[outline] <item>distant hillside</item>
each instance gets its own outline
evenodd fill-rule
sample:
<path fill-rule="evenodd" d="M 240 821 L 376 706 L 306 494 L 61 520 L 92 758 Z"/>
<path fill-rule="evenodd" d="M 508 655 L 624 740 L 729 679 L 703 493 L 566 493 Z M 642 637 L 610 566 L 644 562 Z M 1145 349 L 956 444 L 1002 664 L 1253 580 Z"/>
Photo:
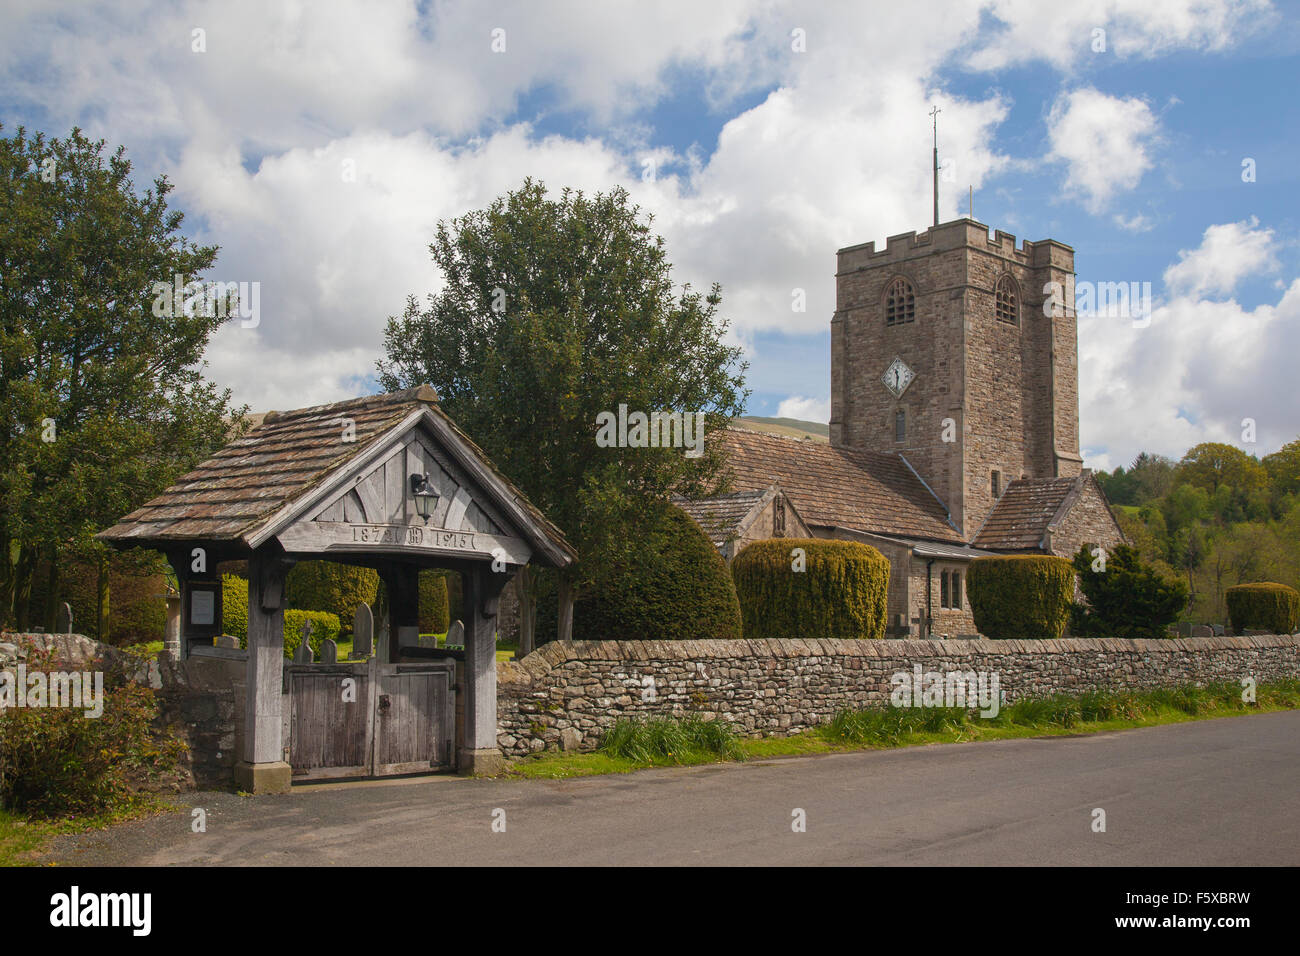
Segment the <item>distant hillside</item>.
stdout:
<path fill-rule="evenodd" d="M 742 427 L 757 431 L 797 438 L 807 438 L 811 440 L 825 442 L 829 441 L 829 424 L 779 417 L 744 416 L 736 420 L 736 424 Z"/>

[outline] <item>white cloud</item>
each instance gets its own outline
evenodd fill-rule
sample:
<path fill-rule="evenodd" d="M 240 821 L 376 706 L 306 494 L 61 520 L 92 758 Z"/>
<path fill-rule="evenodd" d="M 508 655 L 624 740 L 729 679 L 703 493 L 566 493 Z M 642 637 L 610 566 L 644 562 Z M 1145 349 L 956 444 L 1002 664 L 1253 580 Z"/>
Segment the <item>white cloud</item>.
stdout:
<path fill-rule="evenodd" d="M 1259 227 L 1258 219 L 1254 217 L 1246 221 L 1213 225 L 1206 229 L 1200 246 L 1193 250 L 1180 250 L 1179 261 L 1166 269 L 1162 277 L 1170 293 L 1196 298 L 1231 293 L 1241 279 L 1247 276 L 1275 270 L 1279 264 L 1274 252 L 1275 242 L 1273 230 Z"/>
<path fill-rule="evenodd" d="M 1089 455 L 1090 465 L 1126 464 L 1142 450 L 1178 457 L 1198 442 L 1217 441 L 1238 445 L 1252 453 L 1266 454 L 1300 434 L 1300 404 L 1294 400 L 1294 356 L 1300 353 L 1300 278 L 1293 281 L 1276 302 L 1249 309 L 1232 300 L 1212 302 L 1203 295 L 1229 291 L 1237 280 L 1268 260 L 1266 248 L 1252 261 L 1214 262 L 1214 255 L 1233 256 L 1238 246 L 1259 248 L 1273 233 L 1252 222 L 1210 226 L 1200 247 L 1187 252 L 1165 275 L 1173 296 L 1153 310 L 1150 324 L 1142 329 L 1126 318 L 1079 317 L 1081 426 L 1092 447 L 1105 453 Z M 1242 419 L 1251 418 L 1257 422 L 1257 444 L 1242 447 Z"/>
<path fill-rule="evenodd" d="M 1154 57 L 1178 49 L 1220 51 L 1234 44 L 1241 36 L 1267 29 L 1274 19 L 1269 0 L 1071 0 L 1070 4 L 1045 3 L 1040 0 L 994 0 L 987 7 L 999 26 L 990 37 L 981 36 L 979 46 L 971 50 L 967 61 L 973 69 L 992 70 L 1041 59 L 1065 70 L 1083 59 Z"/>
<path fill-rule="evenodd" d="M 1091 88 L 1082 88 L 1060 96 L 1053 105 L 1048 120 L 1049 150 L 1048 159 L 1065 163 L 1067 167 L 1066 190 L 1079 194 L 1090 211 L 1097 212 L 1106 207 L 1116 194 L 1133 190 L 1154 163 L 1149 154 L 1158 130 L 1158 124 L 1148 105 L 1139 98 L 1116 98 Z"/>
<path fill-rule="evenodd" d="M 830 413 L 830 404 L 829 399 L 820 399 L 796 395 L 786 398 L 780 402 L 776 413 L 776 417 L 792 418 L 807 421 L 825 423 L 829 421 Z"/>
<path fill-rule="evenodd" d="M 834 308 L 833 250 L 930 222 L 929 105 L 941 105 L 941 154 L 956 163 L 954 181 L 941 186 L 941 219 L 964 210 L 966 189 L 1017 163 L 994 144 L 1012 104 L 1003 93 L 955 97 L 935 79 L 975 47 L 1001 50 L 1002 63 L 1040 59 L 1060 68 L 1075 32 L 1100 17 L 1121 55 L 1150 55 L 1173 46 L 1218 49 L 1241 31 L 1246 4 L 1215 0 L 1162 0 L 1145 6 L 1087 0 L 1068 8 L 999 0 L 962 4 L 933 0 L 891 5 L 676 0 L 657 4 L 359 2 L 265 4 L 259 1 L 99 4 L 67 1 L 10 8 L 0 43 L 0 74 L 9 102 L 28 107 L 55 134 L 78 122 L 91 134 L 129 145 L 138 182 L 167 171 L 198 240 L 223 247 L 213 278 L 262 282 L 259 329 L 225 328 L 208 349 L 214 377 L 258 408 L 328 401 L 356 394 L 379 356 L 384 319 L 441 282 L 426 250 L 437 221 L 478 208 L 532 174 L 553 188 L 627 185 L 666 239 L 677 278 L 701 286 L 720 280 L 736 341 L 753 342 L 756 330 L 824 333 Z M 1085 200 L 1103 202 L 1142 177 L 1156 124 L 1145 104 L 1082 90 L 1065 99 L 1053 125 L 1076 134 L 1053 144 Z M 655 182 L 641 182 L 641 159 L 669 154 L 648 125 L 646 107 L 678 92 L 685 76 L 720 110 L 739 93 L 767 90 L 761 102 L 724 123 L 714 152 L 661 163 Z M 527 97 L 577 117 L 572 137 L 546 136 L 508 119 Z M 791 364 L 768 389 L 798 399 L 822 386 L 824 371 L 801 372 Z M 207 53 L 191 53 L 191 30 L 206 29 Z M 491 30 L 506 30 L 506 53 L 491 52 Z M 806 53 L 790 49 L 793 28 L 806 31 Z M 795 288 L 806 290 L 806 312 L 790 309 Z M 355 160 L 356 182 L 342 181 L 343 161 Z M 967 64 L 996 69 L 996 56 Z M 988 12 L 1000 23 L 989 42 Z"/>

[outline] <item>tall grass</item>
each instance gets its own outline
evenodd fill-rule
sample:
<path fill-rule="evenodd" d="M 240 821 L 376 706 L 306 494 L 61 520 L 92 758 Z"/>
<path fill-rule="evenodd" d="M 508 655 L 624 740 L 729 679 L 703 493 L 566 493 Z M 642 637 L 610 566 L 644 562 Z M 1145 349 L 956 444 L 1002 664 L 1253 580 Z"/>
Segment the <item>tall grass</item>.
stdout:
<path fill-rule="evenodd" d="M 732 760 L 743 760 L 745 756 L 737 736 L 728 723 L 720 720 L 706 721 L 695 716 L 682 719 L 665 718 L 646 720 L 620 719 L 604 735 L 599 750 L 607 755 L 642 762 L 658 762 L 663 760 L 684 763 L 701 756 L 714 756 Z"/>
<path fill-rule="evenodd" d="M 895 746 L 922 735 L 949 735 L 955 740 L 968 739 L 982 727 L 1068 729 L 1079 725 L 1119 721 L 1139 721 L 1174 712 L 1195 716 L 1210 712 L 1235 711 L 1246 713 L 1264 704 L 1300 708 L 1300 680 L 1282 680 L 1257 688 L 1258 704 L 1243 702 L 1241 684 L 1220 683 L 1203 686 L 1187 685 L 1141 692 L 1090 691 L 1082 694 L 1022 699 L 1003 706 L 995 717 L 981 718 L 977 711 L 960 708 L 878 708 L 842 711 L 818 732 L 828 741 L 881 746 Z"/>

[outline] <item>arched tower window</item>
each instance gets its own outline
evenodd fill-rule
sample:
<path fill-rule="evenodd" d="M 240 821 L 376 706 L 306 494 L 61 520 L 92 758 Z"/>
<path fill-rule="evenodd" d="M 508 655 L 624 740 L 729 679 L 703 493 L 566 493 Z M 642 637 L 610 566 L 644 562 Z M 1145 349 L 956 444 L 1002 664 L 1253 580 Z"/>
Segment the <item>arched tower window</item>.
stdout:
<path fill-rule="evenodd" d="M 886 291 L 885 302 L 886 325 L 891 326 L 915 321 L 915 294 L 912 286 L 905 278 L 899 277 L 891 281 Z"/>
<path fill-rule="evenodd" d="M 1018 287 L 1015 280 L 1009 275 L 1002 275 L 997 282 L 995 290 L 995 312 L 997 320 L 1003 322 L 1018 326 L 1020 315 L 1019 311 L 1020 299 Z"/>

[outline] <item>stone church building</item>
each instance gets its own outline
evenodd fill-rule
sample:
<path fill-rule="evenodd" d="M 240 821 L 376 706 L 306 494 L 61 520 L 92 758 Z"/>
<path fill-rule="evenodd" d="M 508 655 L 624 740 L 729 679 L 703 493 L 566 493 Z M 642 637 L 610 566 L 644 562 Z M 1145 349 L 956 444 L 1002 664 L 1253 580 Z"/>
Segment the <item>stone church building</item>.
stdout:
<path fill-rule="evenodd" d="M 1050 553 L 1070 558 L 1083 543 L 1109 548 L 1124 540 L 1103 493 L 1079 455 L 1077 333 L 1073 303 L 1074 253 L 1057 240 L 1024 241 L 1018 249 L 1014 237 L 968 218 L 889 238 L 883 250 L 868 242 L 838 252 L 836 311 L 832 319 L 831 419 L 829 444 L 733 428 L 721 435 L 733 475 L 732 495 L 682 504 L 729 559 L 752 540 L 770 537 L 823 537 L 863 541 L 879 549 L 891 562 L 888 607 L 890 633 L 942 637 L 976 632 L 964 586 L 970 559 L 995 553 Z"/>

